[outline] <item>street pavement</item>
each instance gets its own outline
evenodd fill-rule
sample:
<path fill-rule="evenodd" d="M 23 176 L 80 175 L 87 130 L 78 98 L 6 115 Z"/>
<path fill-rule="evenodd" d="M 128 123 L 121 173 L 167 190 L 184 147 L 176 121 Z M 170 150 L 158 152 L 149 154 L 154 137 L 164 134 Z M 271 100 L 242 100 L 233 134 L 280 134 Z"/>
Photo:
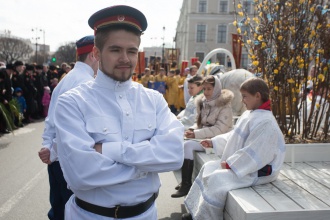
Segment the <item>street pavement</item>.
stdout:
<path fill-rule="evenodd" d="M 0 220 L 47 220 L 47 213 L 50 207 L 48 198 L 49 196 L 49 186 L 48 181 L 47 166 L 41 162 L 38 156 L 38 152 L 41 147 L 42 140 L 41 136 L 44 128 L 44 121 L 39 121 L 26 125 L 25 127 L 15 130 L 13 134 L 7 134 L 0 136 Z M 158 216 L 158 220 L 180 220 L 182 213 L 187 212 L 183 203 L 184 198 L 174 199 L 169 196 L 175 191 L 174 188 L 178 183 L 172 171 L 160 174 L 162 184 L 157 202 Z"/>

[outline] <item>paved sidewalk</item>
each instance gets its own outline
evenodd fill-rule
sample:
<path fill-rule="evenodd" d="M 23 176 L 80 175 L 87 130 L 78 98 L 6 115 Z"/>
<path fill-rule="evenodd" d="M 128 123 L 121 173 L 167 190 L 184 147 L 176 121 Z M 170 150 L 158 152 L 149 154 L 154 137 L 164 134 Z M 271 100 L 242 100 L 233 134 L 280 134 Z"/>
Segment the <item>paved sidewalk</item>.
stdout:
<path fill-rule="evenodd" d="M 159 197 L 157 199 L 158 219 L 161 220 L 181 220 L 182 213 L 186 213 L 186 209 L 184 205 L 184 197 L 180 198 L 171 198 L 171 194 L 175 192 L 175 187 L 178 183 L 173 172 L 165 172 L 167 173 L 162 173 L 161 172 L 160 177 L 162 184 L 162 185 L 160 189 Z"/>

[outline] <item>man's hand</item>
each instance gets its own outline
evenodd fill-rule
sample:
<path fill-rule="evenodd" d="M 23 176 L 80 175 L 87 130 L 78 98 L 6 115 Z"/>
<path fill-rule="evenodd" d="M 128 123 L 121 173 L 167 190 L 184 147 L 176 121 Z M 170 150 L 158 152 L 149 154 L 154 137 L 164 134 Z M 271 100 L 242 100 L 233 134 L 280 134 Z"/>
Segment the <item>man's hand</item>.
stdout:
<path fill-rule="evenodd" d="M 226 161 L 222 161 L 221 164 L 221 168 L 223 169 L 227 169 L 226 165 Z"/>
<path fill-rule="evenodd" d="M 51 164 L 50 157 L 50 150 L 47 148 L 40 148 L 42 149 L 38 152 L 39 156 L 39 157 L 43 163 L 47 164 Z"/>
<path fill-rule="evenodd" d="M 99 153 L 102 154 L 102 143 L 98 143 L 94 145 L 94 149 Z"/>

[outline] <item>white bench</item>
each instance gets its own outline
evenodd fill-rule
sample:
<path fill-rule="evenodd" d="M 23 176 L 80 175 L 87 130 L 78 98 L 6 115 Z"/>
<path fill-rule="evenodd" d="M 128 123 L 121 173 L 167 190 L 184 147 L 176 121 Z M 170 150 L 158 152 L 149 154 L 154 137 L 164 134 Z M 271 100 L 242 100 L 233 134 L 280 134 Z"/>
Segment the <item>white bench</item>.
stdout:
<path fill-rule="evenodd" d="M 304 144 L 297 145 L 287 145 L 286 159 L 278 179 L 272 183 L 229 191 L 227 198 L 224 217 L 225 220 L 284 220 L 298 219 L 301 220 L 323 220 L 330 219 L 330 144 L 313 144 L 308 145 Z M 205 162 L 220 159 L 214 154 L 206 154 L 203 152 L 195 152 L 195 164 L 193 177 L 196 177 L 200 169 Z"/>

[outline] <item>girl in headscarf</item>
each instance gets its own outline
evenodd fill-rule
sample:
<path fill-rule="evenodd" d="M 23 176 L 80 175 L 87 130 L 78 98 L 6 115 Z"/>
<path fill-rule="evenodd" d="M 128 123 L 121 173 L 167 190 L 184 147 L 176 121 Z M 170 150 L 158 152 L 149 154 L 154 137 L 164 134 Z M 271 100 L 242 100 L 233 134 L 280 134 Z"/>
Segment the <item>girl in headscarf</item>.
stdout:
<path fill-rule="evenodd" d="M 234 95 L 230 90 L 222 89 L 220 81 L 217 77 L 211 75 L 206 77 L 203 82 L 204 93 L 195 100 L 197 112 L 196 122 L 190 129 L 185 132 L 185 137 L 188 139 L 202 139 L 211 138 L 221 134 L 229 132 L 233 126 L 233 117 L 231 103 Z M 178 191 L 170 196 L 174 198 L 178 198 L 187 195 L 192 184 L 192 175 L 194 162 L 193 159 L 193 151 L 205 151 L 199 141 L 193 140 L 187 140 L 184 144 L 184 162 L 181 169 L 182 181 L 176 188 Z"/>

